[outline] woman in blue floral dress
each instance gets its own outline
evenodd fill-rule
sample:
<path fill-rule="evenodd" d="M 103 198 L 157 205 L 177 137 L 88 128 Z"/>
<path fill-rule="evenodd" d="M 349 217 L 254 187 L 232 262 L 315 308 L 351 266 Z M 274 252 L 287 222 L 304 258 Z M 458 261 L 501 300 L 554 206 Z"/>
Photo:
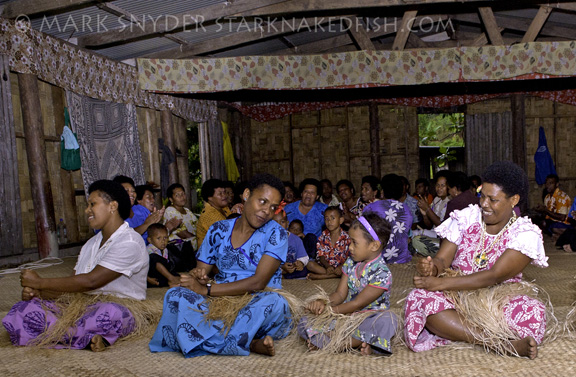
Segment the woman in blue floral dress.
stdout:
<path fill-rule="evenodd" d="M 242 217 L 217 222 L 211 226 L 198 252 L 198 266 L 187 275 L 182 276 L 180 286 L 171 289 L 165 294 L 163 314 L 149 347 L 152 352 L 182 352 L 186 358 L 210 354 L 233 355 L 248 355 L 253 352 L 274 356 L 274 340 L 284 338 L 288 333 L 292 324 L 289 306 L 284 297 L 275 291 L 262 291 L 266 288 L 281 288 L 281 276 L 280 265 L 286 262 L 288 244 L 286 231 L 278 224 L 271 220 L 284 195 L 284 186 L 278 178 L 268 174 L 261 174 L 252 178 L 243 194 L 245 202 Z M 233 323 L 228 327 L 222 320 L 210 318 L 211 302 L 222 296 L 243 296 L 247 293 L 253 294 L 251 301 L 239 310 Z M 219 269 L 213 282 L 207 278 L 215 265 Z"/>

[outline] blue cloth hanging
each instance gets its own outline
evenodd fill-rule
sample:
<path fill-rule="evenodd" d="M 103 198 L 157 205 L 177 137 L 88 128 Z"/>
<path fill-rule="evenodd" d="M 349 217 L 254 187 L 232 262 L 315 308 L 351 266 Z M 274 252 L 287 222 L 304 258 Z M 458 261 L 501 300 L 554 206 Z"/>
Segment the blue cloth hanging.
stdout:
<path fill-rule="evenodd" d="M 544 184 L 548 175 L 552 174 L 556 174 L 556 169 L 548 148 L 545 133 L 543 127 L 539 127 L 539 141 L 538 148 L 534 156 L 535 166 L 535 178 L 538 185 Z"/>

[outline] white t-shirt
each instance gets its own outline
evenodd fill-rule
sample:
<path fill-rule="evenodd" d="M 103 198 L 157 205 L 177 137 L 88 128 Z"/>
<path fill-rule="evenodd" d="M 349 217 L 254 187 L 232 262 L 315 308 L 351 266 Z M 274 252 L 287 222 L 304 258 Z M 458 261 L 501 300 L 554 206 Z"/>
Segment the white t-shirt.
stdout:
<path fill-rule="evenodd" d="M 87 292 L 89 294 L 108 294 L 120 297 L 142 300 L 146 299 L 147 277 L 149 262 L 149 258 L 144 241 L 141 236 L 125 222 L 111 236 L 102 247 L 98 247 L 102 241 L 102 232 L 89 239 L 82 248 L 75 269 L 76 274 L 89 273 L 98 265 L 121 274 L 118 278 L 100 288 Z"/>

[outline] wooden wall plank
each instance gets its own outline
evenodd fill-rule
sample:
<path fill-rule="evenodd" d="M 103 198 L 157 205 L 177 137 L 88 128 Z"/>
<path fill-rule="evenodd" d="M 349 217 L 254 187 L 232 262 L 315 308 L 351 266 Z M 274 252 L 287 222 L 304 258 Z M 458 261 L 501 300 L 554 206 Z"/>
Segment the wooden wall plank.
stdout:
<path fill-rule="evenodd" d="M 19 255 L 23 250 L 22 223 L 20 193 L 18 174 L 18 167 L 12 98 L 8 59 L 6 55 L 0 55 L 0 203 L 0 243 L 0 256 Z"/>

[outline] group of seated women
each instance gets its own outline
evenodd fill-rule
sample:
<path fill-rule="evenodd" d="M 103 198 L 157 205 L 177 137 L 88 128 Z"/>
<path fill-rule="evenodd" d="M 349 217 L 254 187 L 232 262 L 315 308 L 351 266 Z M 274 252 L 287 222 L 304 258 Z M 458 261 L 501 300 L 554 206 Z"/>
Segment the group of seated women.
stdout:
<path fill-rule="evenodd" d="M 535 358 L 546 331 L 546 307 L 534 294 L 531 284 L 521 281 L 523 269 L 530 263 L 540 267 L 547 267 L 541 232 L 528 218 L 515 216 L 515 207 L 528 196 L 528 181 L 522 169 L 510 162 L 498 162 L 486 169 L 478 203 L 454 211 L 434 229 L 442 241 L 436 255 L 417 259 L 413 290 L 407 296 L 404 308 L 404 337 L 409 348 L 417 353 L 457 341 L 480 344 L 497 352 Z M 195 267 L 182 273 L 165 295 L 162 315 L 150 344 L 151 352 L 180 352 L 186 357 L 214 354 L 226 355 L 275 354 L 274 341 L 286 337 L 297 324 L 290 295 L 282 290 L 281 265 L 287 261 L 288 233 L 272 219 L 286 194 L 285 186 L 277 177 L 261 173 L 250 180 L 241 194 L 242 206 L 237 217 L 226 219 L 228 200 L 216 190 L 202 191 L 211 218 L 224 217 L 209 226 L 195 256 Z M 132 199 L 120 183 L 104 180 L 90 185 L 86 214 L 91 228 L 100 230 L 81 250 L 73 277 L 43 278 L 33 271 L 23 270 L 21 274 L 22 298 L 2 321 L 14 345 L 46 344 L 45 339 L 52 339 L 52 347 L 102 350 L 136 329 L 134 308 L 129 302 L 145 299 L 149 258 L 139 225 L 129 227 L 130 219 L 137 217 L 140 210 L 132 207 L 135 200 L 149 212 L 142 224 L 162 211 L 146 205 L 146 189 L 141 199 Z M 337 334 L 337 322 L 327 322 L 331 331 L 319 332 L 312 325 L 316 315 L 375 311 L 356 324 L 360 336 L 343 338 L 344 349 L 357 346 L 363 354 L 390 352 L 389 341 L 394 335 L 395 316 L 390 313 L 388 295 L 393 286 L 391 276 L 382 255 L 395 227 L 386 214 L 375 211 L 357 217 L 350 224 L 351 254 L 345 265 L 337 292 L 323 299 L 317 297 L 305 305 L 307 320 L 298 330 L 309 343 L 310 350 L 325 347 Z M 169 197 L 172 209 L 166 209 L 163 214 L 169 233 L 194 246 L 195 230 L 188 227 L 191 215 L 185 207 L 182 187 L 173 187 Z M 57 332 L 58 323 L 66 318 L 68 309 L 59 295 L 83 292 L 98 298 L 90 301 L 65 331 Z M 304 186 L 303 205 L 311 208 L 317 198 L 312 201 Z M 343 191 L 340 195 L 348 212 L 352 202 Z M 476 316 L 480 310 L 488 315 Z"/>

